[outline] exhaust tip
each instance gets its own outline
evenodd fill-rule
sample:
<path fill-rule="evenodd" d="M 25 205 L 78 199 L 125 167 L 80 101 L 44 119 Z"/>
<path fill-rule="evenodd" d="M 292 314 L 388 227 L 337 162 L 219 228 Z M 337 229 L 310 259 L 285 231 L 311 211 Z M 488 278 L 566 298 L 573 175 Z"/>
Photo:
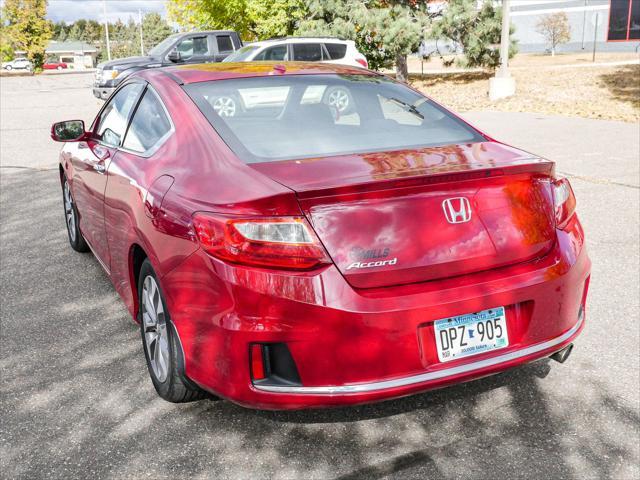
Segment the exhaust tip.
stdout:
<path fill-rule="evenodd" d="M 550 358 L 560 363 L 564 363 L 569 357 L 572 351 L 574 346 L 573 344 L 569 344 L 568 346 L 550 356 Z"/>

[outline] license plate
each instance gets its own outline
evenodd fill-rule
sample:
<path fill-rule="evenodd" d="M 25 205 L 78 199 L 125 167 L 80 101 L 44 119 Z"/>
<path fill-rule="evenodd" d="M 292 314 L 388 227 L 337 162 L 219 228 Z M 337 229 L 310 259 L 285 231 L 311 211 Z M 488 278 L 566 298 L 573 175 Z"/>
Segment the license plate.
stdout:
<path fill-rule="evenodd" d="M 434 328 L 438 357 L 441 363 L 507 347 L 509 343 L 504 306 L 487 310 L 438 320 L 434 321 Z"/>

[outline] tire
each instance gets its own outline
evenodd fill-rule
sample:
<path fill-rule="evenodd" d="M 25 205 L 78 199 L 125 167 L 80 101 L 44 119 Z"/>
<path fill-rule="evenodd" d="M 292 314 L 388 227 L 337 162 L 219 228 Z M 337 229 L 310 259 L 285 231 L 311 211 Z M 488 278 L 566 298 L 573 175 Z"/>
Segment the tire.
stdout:
<path fill-rule="evenodd" d="M 150 377 L 156 391 L 161 398 L 172 403 L 184 403 L 212 397 L 211 395 L 199 388 L 184 375 L 183 354 L 178 338 L 168 312 L 165 300 L 155 273 L 148 259 L 145 259 L 141 267 L 138 283 L 138 291 L 140 318 L 140 329 L 144 352 Z"/>
<path fill-rule="evenodd" d="M 339 115 L 346 115 L 352 112 L 354 108 L 354 103 L 350 92 L 342 87 L 336 86 L 334 87 L 329 87 L 324 94 L 322 102 L 329 106 L 336 109 Z"/>
<path fill-rule="evenodd" d="M 79 217 L 77 208 L 69 185 L 66 176 L 63 176 L 62 186 L 63 196 L 63 204 L 65 215 L 65 220 L 69 242 L 72 249 L 78 252 L 88 252 L 89 248 L 79 228 Z"/>
<path fill-rule="evenodd" d="M 10 65 L 8 65 L 4 68 L 9 71 L 13 70 L 12 69 L 12 66 Z"/>
<path fill-rule="evenodd" d="M 55 68 L 59 71 L 63 70 L 63 67 L 62 66 L 58 66 Z"/>

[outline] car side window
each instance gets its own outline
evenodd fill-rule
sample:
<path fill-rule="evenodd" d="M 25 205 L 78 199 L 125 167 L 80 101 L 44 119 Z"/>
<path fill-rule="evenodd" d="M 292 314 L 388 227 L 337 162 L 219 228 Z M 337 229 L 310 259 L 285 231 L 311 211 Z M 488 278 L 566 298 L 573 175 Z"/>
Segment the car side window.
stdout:
<path fill-rule="evenodd" d="M 308 61 L 313 62 L 322 60 L 322 51 L 321 44 L 315 43 L 302 43 L 298 44 L 293 44 L 293 55 L 295 61 Z"/>
<path fill-rule="evenodd" d="M 220 53 L 224 53 L 233 52 L 234 50 L 232 41 L 230 35 L 217 35 L 216 39 L 218 51 Z"/>
<path fill-rule="evenodd" d="M 140 82 L 126 85 L 122 88 L 111 98 L 101 114 L 100 120 L 95 131 L 95 135 L 98 140 L 107 145 L 113 147 L 119 147 L 125 132 L 130 114 L 138 98 L 144 87 Z"/>
<path fill-rule="evenodd" d="M 208 45 L 207 36 L 199 36 L 197 37 L 191 37 L 184 40 L 177 45 L 177 49 L 181 54 L 183 59 L 187 59 L 194 56 L 201 55 L 208 55 Z"/>
<path fill-rule="evenodd" d="M 346 44 L 338 43 L 325 43 L 325 46 L 332 60 L 335 60 L 344 58 L 346 54 L 347 46 Z"/>
<path fill-rule="evenodd" d="M 152 89 L 148 88 L 140 102 L 133 116 L 123 144 L 124 148 L 137 152 L 143 153 L 149 151 L 161 141 L 172 129 L 172 125 L 158 96 Z"/>
<path fill-rule="evenodd" d="M 283 61 L 287 60 L 287 45 L 280 45 L 276 46 L 273 46 L 266 49 L 259 53 L 254 59 L 255 60 L 278 61 Z"/>

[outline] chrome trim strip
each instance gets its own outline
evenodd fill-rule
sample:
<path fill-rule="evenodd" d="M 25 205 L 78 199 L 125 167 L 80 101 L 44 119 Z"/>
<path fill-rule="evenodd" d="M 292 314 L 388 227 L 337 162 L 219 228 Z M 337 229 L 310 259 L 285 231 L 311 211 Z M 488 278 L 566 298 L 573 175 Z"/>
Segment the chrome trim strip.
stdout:
<path fill-rule="evenodd" d="M 408 377 L 370 383 L 335 386 L 313 386 L 309 387 L 299 386 L 253 385 L 257 390 L 275 393 L 302 394 L 317 394 L 321 395 L 367 393 L 391 388 L 407 386 L 419 383 L 435 380 L 454 375 L 466 373 L 524 357 L 551 348 L 564 342 L 575 334 L 583 323 L 583 315 L 573 327 L 563 334 L 555 338 L 542 343 L 530 346 L 526 348 L 476 362 L 441 370 Z"/>

